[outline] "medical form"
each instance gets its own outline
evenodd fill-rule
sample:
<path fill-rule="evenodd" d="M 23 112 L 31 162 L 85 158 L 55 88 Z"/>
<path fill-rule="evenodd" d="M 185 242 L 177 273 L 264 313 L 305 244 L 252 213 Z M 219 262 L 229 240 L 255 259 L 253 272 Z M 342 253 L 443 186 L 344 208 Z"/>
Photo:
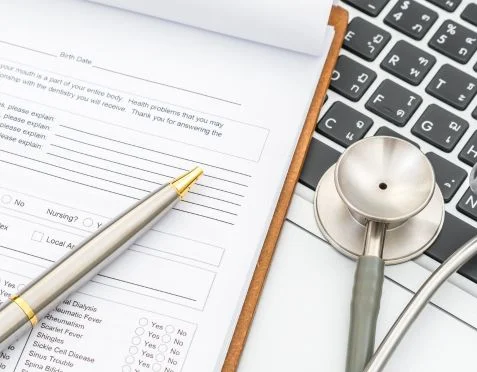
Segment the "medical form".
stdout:
<path fill-rule="evenodd" d="M 197 164 L 206 172 L 191 192 L 164 220 L 74 296 L 68 298 L 26 335 L 0 354 L 0 371 L 38 371 L 61 372 L 116 371 L 195 372 L 220 370 L 237 319 L 303 123 L 325 59 L 229 37 L 138 14 L 78 0 L 30 1 L 0 3 L 0 302 L 6 299 L 75 245 L 160 184 Z"/>

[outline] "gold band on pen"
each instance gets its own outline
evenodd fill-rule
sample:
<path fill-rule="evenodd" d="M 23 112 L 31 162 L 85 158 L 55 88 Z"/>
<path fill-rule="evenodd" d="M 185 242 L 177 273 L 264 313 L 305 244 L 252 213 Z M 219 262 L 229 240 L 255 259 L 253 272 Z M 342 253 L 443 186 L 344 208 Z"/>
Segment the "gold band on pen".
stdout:
<path fill-rule="evenodd" d="M 33 326 L 34 326 L 38 323 L 38 319 L 35 313 L 28 303 L 22 298 L 17 295 L 13 295 L 15 296 L 10 297 L 10 300 L 17 304 L 20 308 L 25 314 L 28 318 Z"/>

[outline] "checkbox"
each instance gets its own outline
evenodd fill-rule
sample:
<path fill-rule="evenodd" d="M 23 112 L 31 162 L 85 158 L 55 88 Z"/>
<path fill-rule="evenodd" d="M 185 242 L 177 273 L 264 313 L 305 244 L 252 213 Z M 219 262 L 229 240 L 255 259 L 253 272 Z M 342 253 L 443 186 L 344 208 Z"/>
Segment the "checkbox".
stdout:
<path fill-rule="evenodd" d="M 41 242 L 44 236 L 44 232 L 34 231 L 32 235 L 31 240 L 38 242 Z"/>

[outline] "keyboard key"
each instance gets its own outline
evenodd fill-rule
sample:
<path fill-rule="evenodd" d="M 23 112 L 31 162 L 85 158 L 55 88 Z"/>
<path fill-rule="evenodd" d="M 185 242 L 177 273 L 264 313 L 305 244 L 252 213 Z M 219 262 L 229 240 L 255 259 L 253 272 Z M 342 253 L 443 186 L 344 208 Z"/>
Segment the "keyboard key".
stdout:
<path fill-rule="evenodd" d="M 445 152 L 451 152 L 468 128 L 470 123 L 449 112 L 434 104 L 431 104 L 424 112 L 418 120 L 412 129 L 411 132 L 415 135 Z"/>
<path fill-rule="evenodd" d="M 370 69 L 351 59 L 346 56 L 342 55 L 338 58 L 331 80 L 330 88 L 345 97 L 353 101 L 358 101 L 367 90 L 377 76 L 375 72 Z"/>
<path fill-rule="evenodd" d="M 335 102 L 333 105 L 321 119 L 317 125 L 318 132 L 336 142 L 344 147 L 347 147 L 358 140 L 363 138 L 373 124 L 373 120 L 341 102 Z"/>
<path fill-rule="evenodd" d="M 431 55 L 412 45 L 405 41 L 399 40 L 394 46 L 387 56 L 384 59 L 381 64 L 382 68 L 405 81 L 413 85 L 418 85 L 424 78 L 436 62 L 436 58 Z"/>
<path fill-rule="evenodd" d="M 477 195 L 475 194 L 468 188 L 467 190 L 456 206 L 457 210 L 458 210 L 467 216 L 477 221 Z"/>
<path fill-rule="evenodd" d="M 436 177 L 436 181 L 443 195 L 444 199 L 446 203 L 450 201 L 464 181 L 467 176 L 467 172 L 453 163 L 441 157 L 434 153 L 431 152 L 426 154 L 434 169 Z"/>
<path fill-rule="evenodd" d="M 400 31 L 410 37 L 417 40 L 421 40 L 438 18 L 438 14 L 434 11 L 412 0 L 400 0 L 395 5 L 387 16 L 385 17 L 384 22 L 394 28 Z"/>
<path fill-rule="evenodd" d="M 343 2 L 348 4 L 369 15 L 375 17 L 378 15 L 389 1 L 390 0 L 343 0 Z"/>
<path fill-rule="evenodd" d="M 300 182 L 311 189 L 315 190 L 318 183 L 322 176 L 338 159 L 341 154 L 336 150 L 321 142 L 314 138 L 312 138 L 300 177 Z"/>
<path fill-rule="evenodd" d="M 475 26 L 477 26 L 477 4 L 473 3 L 471 3 L 467 5 L 467 6 L 464 10 L 461 15 L 461 18 L 469 22 Z"/>
<path fill-rule="evenodd" d="M 374 135 L 375 136 L 388 136 L 397 138 L 405 140 L 419 148 L 420 148 L 419 144 L 400 134 L 385 126 L 383 126 L 378 129 Z"/>
<path fill-rule="evenodd" d="M 343 47 L 364 59 L 372 62 L 378 55 L 391 38 L 391 34 L 359 17 L 355 17 L 349 24 L 344 40 Z"/>
<path fill-rule="evenodd" d="M 422 102 L 422 98 L 418 95 L 390 80 L 384 80 L 371 97 L 366 104 L 366 108 L 385 119 L 398 126 L 404 126 Z"/>
<path fill-rule="evenodd" d="M 458 156 L 460 160 L 469 165 L 472 166 L 477 162 L 477 131 L 473 133 L 473 134 L 459 154 Z"/>
<path fill-rule="evenodd" d="M 477 106 L 472 112 L 471 114 L 474 119 L 477 119 Z"/>
<path fill-rule="evenodd" d="M 450 65 L 447 64 L 442 66 L 426 88 L 426 92 L 448 104 L 460 110 L 465 110 L 477 92 L 477 79 L 457 69 Z"/>
<path fill-rule="evenodd" d="M 477 33 L 474 32 L 452 21 L 446 20 L 441 26 L 431 39 L 429 43 L 430 47 L 460 63 L 464 64 L 468 62 L 475 52 L 477 48 Z"/>
<path fill-rule="evenodd" d="M 450 213 L 446 213 L 444 219 L 443 227 L 439 235 L 436 240 L 426 252 L 427 255 L 441 263 L 447 259 L 452 254 L 463 244 L 465 243 L 477 234 L 477 229 L 465 222 L 459 219 Z M 458 271 L 460 273 L 472 281 L 477 282 L 477 259 L 473 258 Z"/>
<path fill-rule="evenodd" d="M 462 0 L 426 0 L 429 2 L 441 8 L 450 12 L 453 12 L 460 4 Z"/>

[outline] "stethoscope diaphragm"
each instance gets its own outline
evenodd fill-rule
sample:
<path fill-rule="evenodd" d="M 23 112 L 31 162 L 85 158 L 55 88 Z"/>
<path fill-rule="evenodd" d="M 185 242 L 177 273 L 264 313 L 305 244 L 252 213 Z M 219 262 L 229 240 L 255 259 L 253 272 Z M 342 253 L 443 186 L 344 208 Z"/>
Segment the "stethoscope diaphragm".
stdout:
<path fill-rule="evenodd" d="M 383 258 L 386 264 L 397 264 L 413 259 L 425 251 L 436 239 L 442 227 L 444 216 L 444 203 L 441 191 L 436 185 L 432 167 L 425 156 L 418 148 L 404 140 L 384 136 L 366 138 L 348 148 L 336 163 L 322 177 L 315 192 L 314 205 L 315 217 L 321 232 L 333 247 L 347 256 L 356 259 L 362 255 L 367 221 L 371 220 L 388 224 L 384 243 Z"/>

